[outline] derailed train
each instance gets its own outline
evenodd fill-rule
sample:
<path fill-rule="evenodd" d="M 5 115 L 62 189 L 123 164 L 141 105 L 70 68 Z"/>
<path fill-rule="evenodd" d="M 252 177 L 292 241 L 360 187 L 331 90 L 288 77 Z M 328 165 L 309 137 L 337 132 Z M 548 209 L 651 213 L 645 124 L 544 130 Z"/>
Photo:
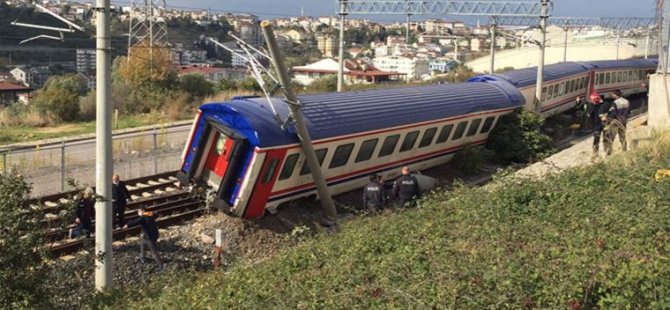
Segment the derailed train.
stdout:
<path fill-rule="evenodd" d="M 533 68 L 492 75 L 478 76 L 465 83 L 300 96 L 302 111 L 327 183 L 333 195 L 364 186 L 370 173 L 377 173 L 388 179 L 398 176 L 400 166 L 408 166 L 415 171 L 446 163 L 463 146 L 484 144 L 490 132 L 501 116 L 523 106 L 533 108 L 534 82 Z M 275 208 L 284 202 L 316 194 L 316 189 L 294 130 L 290 127 L 284 131 L 279 127 L 269 104 L 264 97 L 235 97 L 230 102 L 205 104 L 200 107 L 184 150 L 178 177 L 183 184 L 197 183 L 211 188 L 216 192 L 216 204 L 231 215 L 248 218 L 261 217 L 266 209 Z M 541 111 L 546 117 L 572 108 L 576 96 L 588 96 L 592 91 L 603 93 L 619 88 L 627 94 L 642 92 L 647 74 L 656 68 L 657 62 L 646 60 L 626 60 L 558 64 L 546 66 Z M 271 99 L 279 115 L 288 115 L 288 108 L 282 99 Z"/>

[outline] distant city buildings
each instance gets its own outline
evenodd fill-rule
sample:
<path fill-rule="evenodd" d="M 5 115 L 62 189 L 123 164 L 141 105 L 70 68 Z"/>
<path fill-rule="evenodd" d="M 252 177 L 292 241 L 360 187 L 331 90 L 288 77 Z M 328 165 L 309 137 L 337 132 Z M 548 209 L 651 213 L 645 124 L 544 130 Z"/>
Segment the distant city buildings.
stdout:
<path fill-rule="evenodd" d="M 337 56 L 338 52 L 339 42 L 338 37 L 332 34 L 320 34 L 316 36 L 317 48 L 321 54 L 325 57 L 331 58 Z"/>
<path fill-rule="evenodd" d="M 403 79 L 403 74 L 399 72 L 381 70 L 363 59 L 347 60 L 344 63 L 343 76 L 345 84 L 369 84 L 385 82 L 401 79 Z M 298 66 L 291 68 L 294 75 L 294 80 L 299 83 L 307 86 L 313 83 L 315 80 L 330 76 L 337 76 L 339 65 L 338 61 L 327 58 L 314 63 L 303 66 Z"/>
<path fill-rule="evenodd" d="M 374 59 L 374 65 L 381 70 L 398 72 L 403 74 L 406 80 L 408 81 L 421 79 L 423 75 L 430 75 L 429 62 L 427 59 L 422 59 L 417 57 L 405 56 L 385 56 L 383 57 L 378 57 Z"/>
<path fill-rule="evenodd" d="M 229 68 L 207 67 L 190 67 L 186 68 L 179 69 L 178 75 L 182 76 L 190 74 L 202 75 L 205 79 L 211 82 L 218 82 L 224 79 L 233 81 L 234 80 L 242 80 L 250 76 L 249 75 L 248 70 L 243 68 Z"/>

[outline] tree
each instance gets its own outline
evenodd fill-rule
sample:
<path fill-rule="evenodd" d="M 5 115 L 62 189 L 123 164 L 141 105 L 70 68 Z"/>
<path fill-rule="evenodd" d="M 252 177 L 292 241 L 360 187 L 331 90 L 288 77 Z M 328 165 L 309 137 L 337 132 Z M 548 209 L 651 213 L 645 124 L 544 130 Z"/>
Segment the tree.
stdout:
<path fill-rule="evenodd" d="M 337 90 L 337 75 L 330 75 L 314 80 L 308 87 L 308 91 L 313 92 L 333 92 Z"/>
<path fill-rule="evenodd" d="M 496 155 L 496 159 L 503 163 L 524 163 L 544 158 L 553 152 L 553 144 L 551 138 L 541 133 L 541 128 L 544 122 L 542 117 L 530 111 L 523 109 L 523 110 L 508 114 L 501 117 L 492 131 L 489 136 L 487 147 L 494 151 Z"/>
<path fill-rule="evenodd" d="M 31 188 L 20 175 L 15 173 L 8 174 L 0 174 L 0 249 L 0 284 L 0 308 L 4 309 L 35 308 L 49 308 L 49 297 L 45 298 L 46 294 L 44 277 L 45 271 L 45 266 L 41 249 L 43 242 L 43 232 L 39 224 L 42 217 L 41 210 L 33 209 L 26 205 L 26 200 Z"/>
<path fill-rule="evenodd" d="M 175 75 L 174 71 L 171 67 L 171 57 L 169 48 L 158 47 L 154 46 L 153 48 L 147 43 L 142 43 L 135 46 L 129 50 L 129 57 L 116 63 L 118 66 L 118 76 L 130 85 L 135 85 L 141 87 L 145 87 L 162 86 L 169 87 L 167 82 L 175 79 Z"/>
<path fill-rule="evenodd" d="M 191 97 L 196 98 L 203 98 L 214 94 L 214 86 L 210 81 L 206 80 L 204 76 L 199 74 L 188 74 L 180 77 L 181 88 L 188 93 Z"/>
<path fill-rule="evenodd" d="M 48 117 L 57 122 L 70 122 L 78 119 L 80 110 L 79 101 L 79 97 L 86 92 L 86 84 L 82 79 L 80 75 L 74 74 L 62 76 L 53 76 L 46 82 L 44 87 L 34 100 L 34 105 L 39 113 Z"/>

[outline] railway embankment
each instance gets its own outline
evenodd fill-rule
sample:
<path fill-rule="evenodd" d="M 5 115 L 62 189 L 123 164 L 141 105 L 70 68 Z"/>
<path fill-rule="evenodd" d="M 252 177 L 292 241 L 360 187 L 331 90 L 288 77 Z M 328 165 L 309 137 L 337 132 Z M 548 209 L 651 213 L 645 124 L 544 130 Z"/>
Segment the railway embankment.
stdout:
<path fill-rule="evenodd" d="M 241 261 L 224 270 L 201 274 L 185 272 L 160 276 L 138 291 L 118 292 L 101 303 L 113 307 L 161 309 L 185 306 L 195 308 L 373 308 L 378 307 L 415 308 L 480 308 L 499 307 L 522 308 L 663 308 L 670 305 L 670 265 L 667 258 L 670 253 L 670 198 L 670 180 L 657 171 L 670 168 L 670 131 L 654 135 L 641 148 L 591 162 L 590 156 L 577 156 L 564 151 L 566 158 L 577 158 L 586 165 L 561 166 L 560 161 L 552 164 L 561 167 L 557 173 L 526 174 L 503 172 L 495 176 L 489 185 L 481 187 L 460 186 L 450 191 L 436 191 L 422 201 L 421 208 L 401 210 L 374 217 L 357 217 L 343 224 L 342 232 L 334 235 L 318 235 L 294 246 L 284 248 L 261 261 Z"/>

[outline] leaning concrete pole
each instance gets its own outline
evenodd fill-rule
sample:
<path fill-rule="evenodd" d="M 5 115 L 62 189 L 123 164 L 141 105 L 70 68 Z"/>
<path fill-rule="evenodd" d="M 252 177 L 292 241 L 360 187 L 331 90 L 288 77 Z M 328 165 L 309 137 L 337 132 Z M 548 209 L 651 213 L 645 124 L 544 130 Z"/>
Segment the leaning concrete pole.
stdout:
<path fill-rule="evenodd" d="M 110 99 L 111 75 L 110 70 L 111 64 L 110 51 L 110 31 L 109 16 L 110 0 L 97 0 L 96 15 L 96 79 L 96 195 L 105 198 L 96 200 L 95 231 L 95 283 L 96 289 L 100 291 L 111 288 L 113 275 L 112 274 L 112 220 L 111 195 L 112 161 L 112 138 L 111 123 L 112 107 Z"/>
<path fill-rule="evenodd" d="M 340 26 L 339 33 L 339 48 L 338 53 L 339 57 L 338 62 L 338 73 L 337 88 L 337 92 L 341 92 L 343 89 L 343 84 L 344 62 L 344 38 L 345 26 L 346 8 L 346 4 L 347 0 L 340 0 L 339 3 Z"/>
<path fill-rule="evenodd" d="M 567 62 L 567 58 L 568 40 L 568 32 L 569 28 L 567 26 L 565 27 L 564 28 L 564 47 L 563 62 Z"/>
<path fill-rule="evenodd" d="M 319 197 L 329 219 L 335 222 L 337 214 L 335 207 L 326 182 L 312 144 L 311 138 L 302 117 L 301 106 L 295 94 L 290 86 L 290 79 L 284 65 L 283 59 L 280 54 L 271 25 L 270 21 L 262 21 L 261 27 L 266 40 L 272 61 L 278 76 L 279 81 L 285 93 L 291 116 L 295 123 L 295 128 L 313 178 L 316 185 Z"/>
<path fill-rule="evenodd" d="M 495 66 L 496 40 L 496 36 L 497 20 L 496 16 L 492 16 L 491 19 L 491 23 L 490 30 L 491 34 L 490 57 L 490 74 L 494 74 L 495 72 Z"/>
<path fill-rule="evenodd" d="M 545 52 L 546 36 L 546 28 L 548 16 L 549 0 L 542 0 L 542 7 L 540 19 L 540 27 L 541 35 L 540 46 L 539 61 L 538 65 L 536 85 L 535 100 L 535 110 L 538 115 L 541 111 L 541 99 L 543 83 L 544 65 Z"/>

